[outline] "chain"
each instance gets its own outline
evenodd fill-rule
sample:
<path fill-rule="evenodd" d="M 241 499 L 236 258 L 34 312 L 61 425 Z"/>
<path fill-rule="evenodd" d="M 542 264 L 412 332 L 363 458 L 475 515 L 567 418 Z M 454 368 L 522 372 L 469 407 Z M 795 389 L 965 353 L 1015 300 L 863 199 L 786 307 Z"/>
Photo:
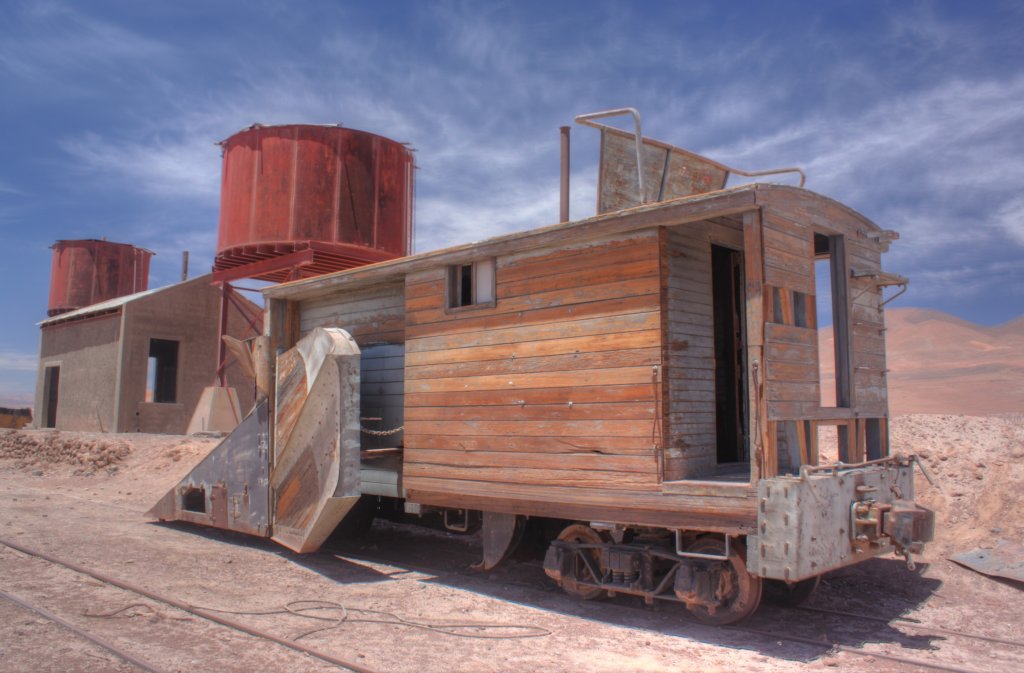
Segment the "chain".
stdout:
<path fill-rule="evenodd" d="M 399 433 L 404 429 L 404 425 L 390 430 L 371 430 L 361 426 L 361 432 L 368 435 L 378 437 L 392 436 Z"/>

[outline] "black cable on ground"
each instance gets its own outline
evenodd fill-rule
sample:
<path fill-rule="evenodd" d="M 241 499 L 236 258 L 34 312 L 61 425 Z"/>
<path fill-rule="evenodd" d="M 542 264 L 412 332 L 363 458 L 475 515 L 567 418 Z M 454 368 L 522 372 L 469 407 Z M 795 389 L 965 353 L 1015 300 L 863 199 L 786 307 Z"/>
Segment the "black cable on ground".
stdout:
<path fill-rule="evenodd" d="M 99 581 L 146 597 L 202 618 L 256 637 L 271 641 L 293 650 L 316 658 L 339 667 L 348 669 L 357 673 L 380 673 L 374 670 L 366 668 L 358 664 L 340 659 L 312 648 L 306 647 L 226 618 L 196 608 L 178 600 L 161 596 L 141 587 L 116 579 L 74 563 L 62 560 L 45 553 L 30 549 L 12 541 L 0 537 L 0 543 L 21 553 L 47 561 L 93 578 Z"/>
<path fill-rule="evenodd" d="M 345 623 L 373 623 L 416 628 L 456 637 L 479 639 L 518 639 L 540 637 L 551 635 L 551 631 L 542 627 L 529 625 L 480 622 L 431 622 L 411 620 L 390 612 L 348 607 L 340 603 L 316 599 L 291 601 L 280 609 L 261 611 L 238 611 L 196 606 L 200 610 L 234 615 L 257 616 L 288 614 L 332 623 L 297 635 L 293 640 L 298 640 L 317 633 L 338 628 Z M 341 616 L 324 616 L 309 614 L 316 611 L 340 611 Z M 352 615 L 376 615 L 377 619 Z M 506 633 L 488 633 L 487 631 L 506 631 Z M 475 633 L 471 630 L 484 631 Z"/>

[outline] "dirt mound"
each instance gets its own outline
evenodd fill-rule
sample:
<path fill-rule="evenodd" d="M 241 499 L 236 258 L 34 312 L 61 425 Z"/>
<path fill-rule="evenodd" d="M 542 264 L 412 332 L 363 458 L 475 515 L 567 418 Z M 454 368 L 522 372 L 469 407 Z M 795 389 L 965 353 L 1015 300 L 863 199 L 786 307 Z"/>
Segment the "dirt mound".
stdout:
<path fill-rule="evenodd" d="M 23 469 L 34 468 L 40 469 L 60 464 L 76 466 L 81 474 L 104 470 L 113 473 L 119 469 L 117 464 L 133 453 L 130 443 L 118 437 L 89 436 L 82 433 L 62 433 L 58 431 L 37 432 L 14 430 L 0 430 L 0 459 L 15 460 L 15 466 Z"/>
<path fill-rule="evenodd" d="M 892 452 L 917 453 L 935 484 L 931 485 L 923 475 L 917 474 L 915 485 L 916 501 L 936 511 L 936 540 L 928 554 L 942 556 L 981 547 L 990 547 L 999 539 L 1024 540 L 1024 500 L 1020 496 L 1021 485 L 1024 481 L 1024 415 L 1017 414 L 998 417 L 979 417 L 955 415 L 910 415 L 893 417 L 891 424 Z"/>

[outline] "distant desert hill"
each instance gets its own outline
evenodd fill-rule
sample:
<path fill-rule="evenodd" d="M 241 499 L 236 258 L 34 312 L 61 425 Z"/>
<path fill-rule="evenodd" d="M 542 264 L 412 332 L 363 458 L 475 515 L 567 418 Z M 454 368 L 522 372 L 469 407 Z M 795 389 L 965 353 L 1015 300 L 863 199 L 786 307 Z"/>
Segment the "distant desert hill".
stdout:
<path fill-rule="evenodd" d="M 888 374 L 890 410 L 893 415 L 912 413 L 983 415 L 1024 412 L 1024 317 L 993 327 L 978 325 L 936 310 L 912 308 L 886 309 Z M 821 330 L 822 377 L 825 385 L 832 381 L 832 337 L 830 328 Z"/>

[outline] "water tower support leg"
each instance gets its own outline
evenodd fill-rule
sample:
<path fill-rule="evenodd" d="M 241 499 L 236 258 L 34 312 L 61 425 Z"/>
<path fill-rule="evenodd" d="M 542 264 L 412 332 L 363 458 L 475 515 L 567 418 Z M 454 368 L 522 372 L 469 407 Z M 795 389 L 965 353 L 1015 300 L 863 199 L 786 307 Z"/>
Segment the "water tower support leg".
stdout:
<path fill-rule="evenodd" d="M 226 358 L 227 356 L 226 345 L 222 337 L 227 333 L 228 321 L 230 284 L 225 282 L 221 286 L 220 314 L 218 338 L 218 353 L 217 360 L 218 364 L 217 375 L 217 385 L 223 387 L 227 387 L 226 374 Z"/>

